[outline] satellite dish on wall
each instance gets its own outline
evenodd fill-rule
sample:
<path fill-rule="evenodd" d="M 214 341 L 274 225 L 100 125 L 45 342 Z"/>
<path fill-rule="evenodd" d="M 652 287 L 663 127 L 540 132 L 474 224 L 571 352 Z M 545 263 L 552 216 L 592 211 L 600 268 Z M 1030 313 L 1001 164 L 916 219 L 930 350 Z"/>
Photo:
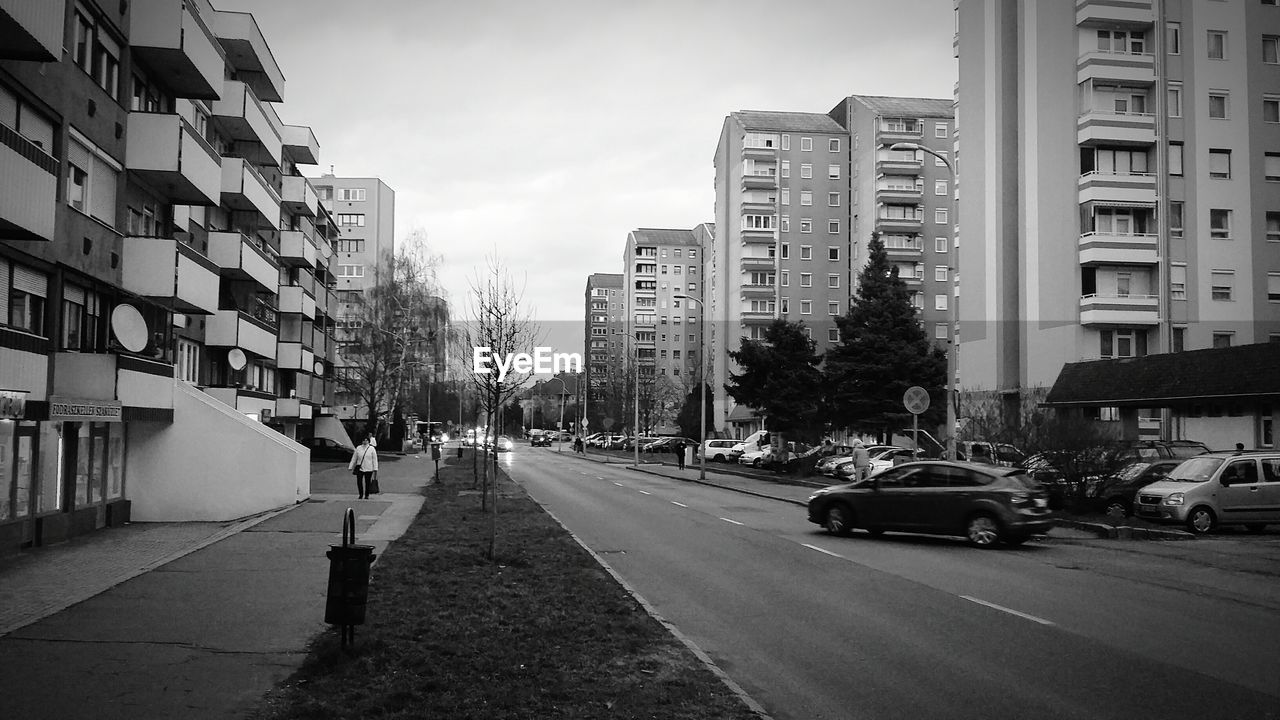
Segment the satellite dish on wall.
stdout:
<path fill-rule="evenodd" d="M 117 341 L 127 350 L 131 352 L 142 352 L 147 346 L 150 335 L 144 318 L 137 308 L 129 304 L 119 304 L 113 309 L 110 320 L 112 332 Z"/>
<path fill-rule="evenodd" d="M 241 370 L 247 365 L 247 359 L 245 353 L 239 348 L 232 348 L 227 355 L 227 360 L 230 367 L 234 370 Z"/>
<path fill-rule="evenodd" d="M 333 249 L 329 243 L 325 243 L 320 246 L 322 254 L 326 260 L 330 259 L 333 254 Z"/>
<path fill-rule="evenodd" d="M 316 361 L 313 367 L 314 374 L 318 376 L 323 376 L 324 372 L 324 363 Z"/>

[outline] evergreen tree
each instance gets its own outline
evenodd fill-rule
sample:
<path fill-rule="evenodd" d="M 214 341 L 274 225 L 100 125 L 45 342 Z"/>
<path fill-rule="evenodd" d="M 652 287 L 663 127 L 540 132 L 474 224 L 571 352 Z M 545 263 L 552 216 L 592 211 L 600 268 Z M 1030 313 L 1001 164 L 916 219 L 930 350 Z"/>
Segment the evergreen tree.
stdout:
<path fill-rule="evenodd" d="M 938 424 L 945 415 L 946 353 L 931 343 L 910 300 L 910 295 L 895 266 L 890 263 L 878 233 L 873 233 L 869 246 L 869 258 L 859 276 L 858 290 L 846 315 L 837 319 L 841 341 L 827 353 L 824 367 L 833 422 L 854 430 L 886 434 L 911 426 L 911 415 L 903 407 L 903 395 L 910 386 L 919 385 L 930 391 L 931 409 L 921 417 L 921 423 Z"/>
<path fill-rule="evenodd" d="M 819 368 L 823 358 L 815 352 L 815 342 L 807 336 L 803 323 L 792 323 L 778 319 L 765 329 L 763 340 L 741 339 L 739 350 L 728 353 L 741 369 L 741 373 L 731 375 L 724 388 L 737 402 L 758 410 L 765 415 L 767 428 L 784 434 L 795 433 L 812 440 L 819 436 L 823 423 L 823 376 Z"/>
<path fill-rule="evenodd" d="M 702 397 L 701 392 L 702 384 L 695 385 L 686 396 L 682 407 L 677 416 L 677 421 L 682 435 L 698 441 L 703 427 L 699 421 L 699 410 L 702 406 Z M 714 427 L 713 394 L 711 387 L 707 385 L 706 389 L 705 426 L 709 436 Z"/>

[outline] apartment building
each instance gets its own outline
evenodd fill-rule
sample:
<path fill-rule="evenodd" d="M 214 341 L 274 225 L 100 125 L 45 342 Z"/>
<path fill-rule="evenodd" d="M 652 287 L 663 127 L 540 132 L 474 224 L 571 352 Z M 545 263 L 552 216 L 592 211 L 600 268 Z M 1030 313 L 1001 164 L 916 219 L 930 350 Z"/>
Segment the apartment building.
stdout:
<path fill-rule="evenodd" d="M 700 345 L 703 312 L 698 302 L 703 298 L 702 253 L 698 238 L 692 230 L 640 228 L 629 232 L 623 255 L 623 287 L 626 299 L 626 325 L 623 334 L 626 364 L 637 362 L 645 399 L 641 411 L 643 424 L 651 431 L 675 432 L 674 419 L 687 393 L 696 386 L 700 371 Z"/>
<path fill-rule="evenodd" d="M 251 14 L 218 11 L 206 0 L 135 0 L 129 3 L 51 0 L 35 3 L 0 1 L 0 554 L 135 520 L 226 520 L 297 502 L 309 494 L 308 453 L 291 438 L 309 434 L 330 408 L 333 387 L 329 303 L 332 221 L 298 167 L 318 162 L 318 143 L 308 127 L 284 124 L 273 106 L 284 98 L 284 78 Z"/>
<path fill-rule="evenodd" d="M 626 349 L 623 331 L 626 327 L 626 297 L 623 291 L 623 275 L 619 273 L 592 273 L 587 279 L 584 295 L 584 371 L 586 378 L 586 386 L 590 391 L 586 398 L 586 415 L 590 425 L 599 428 L 604 417 L 605 384 L 608 378 L 623 372 Z"/>
<path fill-rule="evenodd" d="M 395 252 L 394 222 L 395 192 L 379 178 L 340 178 L 328 172 L 318 178 L 311 178 L 321 201 L 330 208 L 338 234 L 334 246 L 336 340 L 339 347 L 336 374 L 340 377 L 350 371 L 342 359 L 341 346 L 349 340 L 353 323 L 359 322 L 358 304 L 362 294 L 377 283 L 379 277 L 388 277 L 392 271 Z M 358 397 L 339 388 L 335 400 L 335 414 L 344 421 L 362 418 L 368 413 Z"/>
<path fill-rule="evenodd" d="M 995 392 L 1010 400 L 1036 398 L 1053 383 L 1064 363 L 1101 358 L 1119 358 L 1280 340 L 1280 8 L 1274 0 L 1174 0 L 1005 2 L 997 0 L 958 0 L 956 45 L 960 71 L 957 118 L 960 177 L 960 267 L 964 269 L 964 301 L 960 307 L 960 390 Z"/>
<path fill-rule="evenodd" d="M 951 161 L 953 138 L 954 101 L 949 99 L 867 96 L 849 96 L 833 109 L 829 115 L 849 131 L 850 155 L 850 197 L 849 202 L 851 294 L 856 291 L 857 276 L 866 261 L 872 232 L 879 233 L 889 258 L 908 287 L 926 333 L 942 346 L 950 340 L 949 323 L 958 292 L 952 257 L 954 243 L 955 195 Z M 920 146 L 925 149 L 891 149 L 898 143 Z"/>

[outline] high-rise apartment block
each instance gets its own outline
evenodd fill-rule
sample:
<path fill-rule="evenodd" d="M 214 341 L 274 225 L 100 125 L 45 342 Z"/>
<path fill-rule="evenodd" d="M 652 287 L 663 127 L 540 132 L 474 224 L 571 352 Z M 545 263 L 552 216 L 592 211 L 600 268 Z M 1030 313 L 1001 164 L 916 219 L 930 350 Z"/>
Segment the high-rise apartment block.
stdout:
<path fill-rule="evenodd" d="M 330 410 L 334 386 L 330 259 L 336 227 L 301 167 L 318 163 L 319 146 L 309 127 L 284 124 L 275 109 L 285 96 L 284 76 L 251 14 L 218 11 L 206 0 L 49 0 L 22 2 L 0 1 L 0 552 L 55 541 L 127 520 L 223 520 L 290 504 L 309 495 L 308 453 L 289 438 L 306 437 Z"/>
<path fill-rule="evenodd" d="M 592 390 L 587 396 L 586 416 L 598 429 L 604 416 L 593 404 L 598 404 L 605 399 L 603 385 L 611 375 L 621 371 L 626 351 L 626 346 L 623 333 L 627 325 L 626 296 L 623 291 L 623 276 L 619 273 L 592 273 L 587 280 L 584 297 L 584 361 L 584 371 L 586 378 L 586 387 Z"/>
<path fill-rule="evenodd" d="M 1001 0 L 958 0 L 956 4 L 959 67 L 958 140 L 964 302 L 960 305 L 960 388 L 996 392 L 1005 397 L 1034 397 L 1052 385 L 1064 363 L 1280 340 L 1280 6 L 1267 0 L 1166 0 L 1009 2 Z"/>

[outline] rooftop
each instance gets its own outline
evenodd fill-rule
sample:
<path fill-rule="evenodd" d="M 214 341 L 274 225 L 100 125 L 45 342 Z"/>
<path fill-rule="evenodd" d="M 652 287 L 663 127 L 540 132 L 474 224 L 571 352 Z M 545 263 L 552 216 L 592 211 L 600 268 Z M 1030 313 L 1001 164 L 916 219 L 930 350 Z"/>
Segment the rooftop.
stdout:
<path fill-rule="evenodd" d="M 848 99 L 857 101 L 879 115 L 886 116 L 919 117 L 954 117 L 954 101 L 950 99 L 941 99 L 853 95 Z"/>
<path fill-rule="evenodd" d="M 671 229 L 637 228 L 630 233 L 630 239 L 634 244 L 653 245 L 688 245 L 695 246 L 699 245 L 691 230 Z"/>
<path fill-rule="evenodd" d="M 847 134 L 847 130 L 826 114 L 814 113 L 741 110 L 731 114 L 746 130 L 759 131 L 778 131 Z"/>

